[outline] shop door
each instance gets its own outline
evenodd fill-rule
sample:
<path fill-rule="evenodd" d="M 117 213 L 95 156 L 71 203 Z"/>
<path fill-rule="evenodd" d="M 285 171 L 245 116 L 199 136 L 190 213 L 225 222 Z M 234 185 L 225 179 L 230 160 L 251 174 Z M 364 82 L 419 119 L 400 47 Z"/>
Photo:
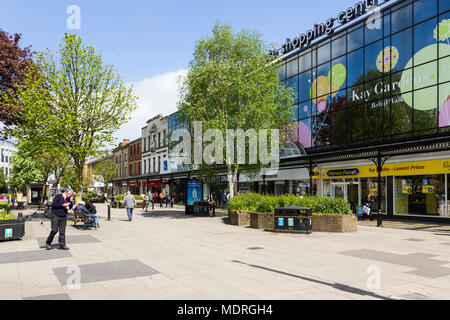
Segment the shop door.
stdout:
<path fill-rule="evenodd" d="M 331 197 L 334 198 L 338 198 L 347 200 L 347 184 L 343 183 L 331 183 Z"/>

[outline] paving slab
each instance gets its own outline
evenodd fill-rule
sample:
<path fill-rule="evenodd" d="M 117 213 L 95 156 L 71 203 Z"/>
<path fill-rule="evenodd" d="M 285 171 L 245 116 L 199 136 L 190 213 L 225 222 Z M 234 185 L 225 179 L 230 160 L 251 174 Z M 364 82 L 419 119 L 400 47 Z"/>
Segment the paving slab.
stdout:
<path fill-rule="evenodd" d="M 29 251 L 25 251 L 11 252 L 0 253 L 0 264 L 5 264 L 25 262 L 40 261 L 45 261 L 53 259 L 57 259 L 69 257 L 73 256 L 69 251 L 61 250 L 33 250 Z"/>

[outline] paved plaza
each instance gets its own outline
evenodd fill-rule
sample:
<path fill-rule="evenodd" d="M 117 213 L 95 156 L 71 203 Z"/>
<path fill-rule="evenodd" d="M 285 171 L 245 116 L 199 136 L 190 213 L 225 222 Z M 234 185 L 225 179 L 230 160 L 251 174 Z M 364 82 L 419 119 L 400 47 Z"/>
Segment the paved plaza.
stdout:
<path fill-rule="evenodd" d="M 372 222 L 362 222 L 357 233 L 337 234 L 330 233 L 294 234 L 280 234 L 230 225 L 223 211 L 215 217 L 199 217 L 185 216 L 182 207 L 157 210 L 146 213 L 141 209 L 136 209 L 133 221 L 129 222 L 124 209 L 112 209 L 112 220 L 108 222 L 106 205 L 98 203 L 101 229 L 77 229 L 70 223 L 67 227 L 67 241 L 70 251 L 44 250 L 45 240 L 50 230 L 50 221 L 37 218 L 26 222 L 26 234 L 23 240 L 0 242 L 0 299 L 208 299 L 254 300 L 273 299 L 450 299 L 450 226 L 428 230 L 424 228 L 376 228 Z M 27 209 L 23 214 L 28 215 L 33 212 Z"/>

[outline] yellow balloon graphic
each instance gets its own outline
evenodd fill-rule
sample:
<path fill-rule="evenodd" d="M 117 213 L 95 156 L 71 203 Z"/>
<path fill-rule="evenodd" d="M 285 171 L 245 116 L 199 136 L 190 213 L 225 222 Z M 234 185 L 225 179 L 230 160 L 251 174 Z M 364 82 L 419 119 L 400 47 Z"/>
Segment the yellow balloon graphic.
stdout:
<path fill-rule="evenodd" d="M 313 102 L 313 103 L 317 104 L 319 100 L 326 100 L 330 92 L 330 86 L 328 80 L 328 78 L 324 76 L 320 76 L 313 82 L 310 93 L 310 96 Z"/>
<path fill-rule="evenodd" d="M 333 93 L 332 96 L 334 97 L 341 86 L 345 83 L 346 77 L 346 71 L 347 73 L 345 66 L 342 64 L 335 64 L 331 69 L 327 77 L 330 84 L 331 82 L 331 89 Z"/>

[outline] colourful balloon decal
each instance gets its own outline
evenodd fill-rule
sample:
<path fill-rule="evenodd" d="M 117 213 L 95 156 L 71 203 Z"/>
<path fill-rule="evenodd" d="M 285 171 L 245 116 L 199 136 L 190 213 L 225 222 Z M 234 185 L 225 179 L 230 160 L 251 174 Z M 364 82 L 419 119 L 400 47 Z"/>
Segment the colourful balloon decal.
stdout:
<path fill-rule="evenodd" d="M 327 101 L 326 99 L 322 99 L 318 102 L 317 107 L 317 109 L 319 113 L 321 113 L 326 110 L 327 105 Z"/>
<path fill-rule="evenodd" d="M 445 103 L 441 106 L 440 110 L 439 119 L 439 127 L 445 127 L 450 126 L 450 97 L 449 95 Z"/>
<path fill-rule="evenodd" d="M 339 63 L 333 66 L 327 76 L 329 83 L 331 83 L 332 96 L 334 97 L 341 86 L 344 85 L 346 78 L 346 69 L 344 65 Z"/>
<path fill-rule="evenodd" d="M 312 138 L 312 134 L 310 129 L 307 124 L 302 121 L 300 121 L 298 122 L 299 128 L 299 138 L 298 140 L 301 145 L 305 148 L 309 148 L 313 146 Z"/>
<path fill-rule="evenodd" d="M 438 48 L 438 44 L 434 44 L 424 48 L 415 54 L 407 63 L 403 72 L 399 85 L 404 101 L 411 107 L 413 107 L 418 110 L 428 110 L 435 109 L 438 105 L 442 105 L 447 99 L 450 89 L 450 83 L 445 83 L 440 85 L 439 90 L 439 97 L 437 97 L 436 90 L 431 89 L 421 91 L 414 95 L 410 93 L 413 88 L 413 82 L 415 89 L 428 87 L 436 85 L 438 80 L 437 69 L 437 63 L 436 61 L 423 66 L 416 67 L 414 70 L 414 80 L 412 77 L 412 71 L 413 61 L 429 61 L 436 59 L 436 55 Z M 448 73 L 449 66 L 444 63 L 439 63 L 439 76 L 441 80 L 441 83 L 449 76 Z M 441 56 L 450 55 L 450 45 L 443 44 L 439 44 L 439 49 Z M 413 95 L 414 97 L 414 106 L 413 103 Z M 442 59 L 441 61 L 446 61 Z"/>
<path fill-rule="evenodd" d="M 390 46 L 383 49 L 379 54 L 377 58 L 377 62 L 376 63 L 378 71 L 386 73 L 387 72 L 389 72 L 394 69 L 398 62 L 399 58 L 399 53 L 397 48 L 393 46 Z"/>
<path fill-rule="evenodd" d="M 439 41 L 447 41 L 449 45 L 450 44 L 449 40 L 450 36 L 450 19 L 443 19 L 435 29 L 434 32 L 434 38 Z"/>
<path fill-rule="evenodd" d="M 310 94 L 311 98 L 315 104 L 317 104 L 319 99 L 322 100 L 327 99 L 328 95 L 329 95 L 330 89 L 329 83 L 327 77 L 323 76 L 320 76 L 314 81 L 312 85 Z"/>

